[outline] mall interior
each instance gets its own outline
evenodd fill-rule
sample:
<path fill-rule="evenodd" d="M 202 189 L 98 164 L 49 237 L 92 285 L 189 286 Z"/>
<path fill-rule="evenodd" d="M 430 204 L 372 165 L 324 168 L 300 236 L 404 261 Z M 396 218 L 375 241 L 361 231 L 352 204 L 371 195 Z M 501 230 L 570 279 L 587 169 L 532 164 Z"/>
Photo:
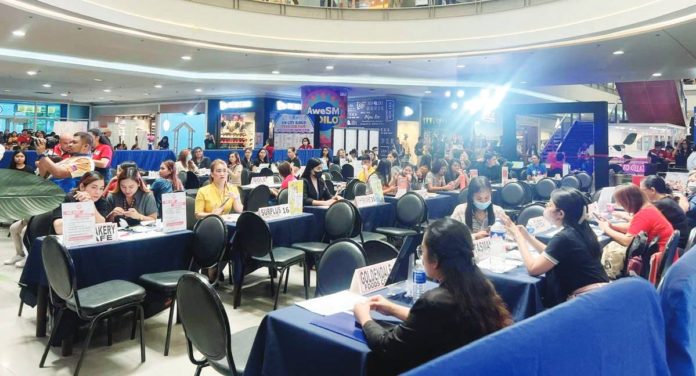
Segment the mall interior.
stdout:
<path fill-rule="evenodd" d="M 197 374 L 321 375 L 444 374 L 503 375 L 696 375 L 696 252 L 688 253 L 696 241 L 696 149 L 694 135 L 696 101 L 696 0 L 0 0 L 0 260 L 0 339 L 0 375 L 180 375 Z M 86 156 L 100 176 L 102 197 L 94 197 L 89 231 L 111 221 L 120 235 L 102 244 L 67 241 L 81 230 L 63 202 L 82 201 L 89 190 L 78 160 L 59 181 L 61 162 Z M 127 214 L 151 198 L 154 212 Z M 122 181 L 135 181 L 138 192 L 131 202 Z M 438 243 L 447 226 L 467 230 Z M 463 286 L 480 277 L 477 291 L 451 292 Z M 379 288 L 360 280 L 361 272 L 378 279 Z M 456 278 L 442 271 L 459 261 Z M 137 233 L 151 219 L 153 235 Z M 258 186 L 266 191 L 260 205 L 254 200 Z M 427 291 L 417 293 L 419 269 Z M 656 208 L 664 226 L 653 224 Z M 351 229 L 336 229 L 343 220 Z"/>

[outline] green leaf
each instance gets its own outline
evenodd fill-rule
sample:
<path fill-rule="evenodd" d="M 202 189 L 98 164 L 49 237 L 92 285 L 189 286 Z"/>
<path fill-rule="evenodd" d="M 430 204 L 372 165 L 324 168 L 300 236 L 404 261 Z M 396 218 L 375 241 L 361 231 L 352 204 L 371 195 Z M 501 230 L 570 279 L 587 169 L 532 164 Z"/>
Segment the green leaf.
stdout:
<path fill-rule="evenodd" d="M 6 169 L 0 169 L 0 222 L 9 223 L 20 219 L 24 219 L 53 210 L 63 202 L 65 197 L 65 192 L 57 185 L 51 181 L 29 173 L 21 171 Z"/>

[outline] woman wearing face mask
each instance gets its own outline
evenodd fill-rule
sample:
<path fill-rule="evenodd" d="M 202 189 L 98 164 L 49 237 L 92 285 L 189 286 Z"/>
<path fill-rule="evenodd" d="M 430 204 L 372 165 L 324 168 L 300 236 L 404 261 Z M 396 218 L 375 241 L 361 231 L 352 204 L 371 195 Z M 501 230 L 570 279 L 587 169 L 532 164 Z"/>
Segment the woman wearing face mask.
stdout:
<path fill-rule="evenodd" d="M 106 201 L 102 196 L 105 185 L 104 177 L 96 171 L 92 171 L 84 174 L 80 180 L 77 187 L 66 195 L 64 203 L 85 202 L 92 202 L 95 207 L 95 219 L 96 223 L 104 223 L 109 212 Z M 62 210 L 60 206 L 53 211 L 53 229 L 55 234 L 63 234 L 63 229 Z"/>
<path fill-rule="evenodd" d="M 691 227 L 684 211 L 677 202 L 678 198 L 672 195 L 672 190 L 668 187 L 663 178 L 655 175 L 652 175 L 645 178 L 641 183 L 641 189 L 648 199 L 665 217 L 669 221 L 673 228 L 680 231 L 680 239 L 678 245 L 680 248 L 684 249 L 690 233 Z M 632 219 L 629 216 L 628 220 Z"/>
<path fill-rule="evenodd" d="M 562 228 L 546 245 L 539 241 L 527 232 L 523 225 L 517 226 L 505 215 L 503 219 L 507 229 L 516 239 L 519 250 L 529 274 L 533 276 L 537 276 L 546 273 L 547 286 L 551 287 L 556 293 L 554 305 L 607 284 L 609 279 L 600 261 L 602 252 L 601 247 L 596 236 L 587 222 L 587 204 L 582 193 L 572 188 L 562 188 L 553 191 L 544 211 L 544 217 L 551 223 Z M 538 257 L 530 255 L 527 244 L 530 244 L 541 253 Z"/>
<path fill-rule="evenodd" d="M 297 149 L 312 149 L 312 146 L 310 142 L 309 138 L 306 137 L 302 139 L 301 146 Z"/>
<path fill-rule="evenodd" d="M 195 173 L 198 169 L 194 163 L 192 159 L 192 155 L 190 149 L 184 149 L 180 151 L 176 165 L 175 163 L 177 173 L 182 172 L 188 172 L 190 171 Z"/>
<path fill-rule="evenodd" d="M 250 148 L 245 148 L 244 151 L 244 156 L 241 161 L 241 164 L 243 168 L 249 170 L 249 171 L 253 170 L 254 164 L 254 162 L 252 158 L 252 149 Z"/>
<path fill-rule="evenodd" d="M 211 215 L 221 215 L 228 214 L 233 211 L 239 213 L 243 211 L 243 207 L 238 190 L 237 188 L 228 183 L 228 170 L 224 161 L 217 159 L 211 163 L 211 169 L 210 184 L 200 188 L 197 193 L 195 201 L 195 214 L 198 219 Z"/>
<path fill-rule="evenodd" d="M 158 207 L 158 214 L 161 215 L 161 200 L 162 194 L 178 191 L 183 191 L 184 188 L 175 171 L 175 164 L 173 161 L 169 160 L 164 162 L 160 165 L 159 174 L 160 177 L 155 180 L 151 185 L 151 189 Z"/>
<path fill-rule="evenodd" d="M 431 170 L 426 177 L 425 186 L 428 191 L 429 192 L 448 191 L 453 189 L 454 185 L 452 182 L 448 183 L 446 182 L 445 175 L 448 167 L 446 162 L 441 159 L 434 161 L 432 172 Z"/>
<path fill-rule="evenodd" d="M 155 199 L 152 193 L 146 186 L 137 169 L 133 167 L 126 167 L 118 174 L 116 187 L 108 196 L 106 200 L 109 213 L 107 217 L 107 221 L 119 223 L 121 219 L 125 220 L 129 225 L 138 225 L 141 221 L 152 220 L 156 220 L 158 211 Z"/>
<path fill-rule="evenodd" d="M 455 208 L 451 217 L 467 225 L 471 231 L 475 239 L 486 238 L 489 234 L 490 228 L 495 222 L 496 217 L 503 217 L 504 211 L 502 208 L 491 203 L 492 193 L 491 182 L 485 177 L 479 176 L 471 179 L 467 193 L 467 202 L 459 205 Z"/>
<path fill-rule="evenodd" d="M 337 197 L 332 197 L 325 184 L 322 178 L 322 172 L 321 161 L 317 158 L 310 158 L 301 177 L 303 180 L 303 188 L 304 206 L 329 206 L 337 200 Z"/>

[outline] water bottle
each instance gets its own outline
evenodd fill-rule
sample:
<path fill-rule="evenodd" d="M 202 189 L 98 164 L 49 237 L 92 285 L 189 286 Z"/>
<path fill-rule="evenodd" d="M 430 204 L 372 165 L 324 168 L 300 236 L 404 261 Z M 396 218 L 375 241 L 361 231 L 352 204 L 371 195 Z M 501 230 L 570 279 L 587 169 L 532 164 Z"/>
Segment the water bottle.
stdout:
<path fill-rule="evenodd" d="M 496 219 L 495 223 L 491 226 L 490 230 L 491 246 L 491 254 L 490 258 L 491 264 L 492 269 L 497 269 L 497 264 L 504 263 L 505 253 L 505 248 L 504 241 L 506 230 L 500 219 Z"/>
<path fill-rule="evenodd" d="M 420 298 L 425 291 L 426 278 L 426 274 L 421 260 L 416 260 L 412 276 L 412 294 L 413 302 Z"/>

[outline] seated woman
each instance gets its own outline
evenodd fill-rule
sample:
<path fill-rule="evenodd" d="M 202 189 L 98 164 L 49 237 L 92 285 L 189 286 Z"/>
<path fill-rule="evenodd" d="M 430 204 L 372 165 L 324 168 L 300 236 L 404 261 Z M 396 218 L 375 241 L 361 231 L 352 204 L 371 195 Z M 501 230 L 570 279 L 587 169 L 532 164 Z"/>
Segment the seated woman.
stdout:
<path fill-rule="evenodd" d="M 323 170 L 326 171 L 328 170 L 332 162 L 331 161 L 332 159 L 330 155 L 330 151 L 328 147 L 324 146 L 321 150 L 321 154 L 319 158 L 321 161 Z"/>
<path fill-rule="evenodd" d="M 252 158 L 252 152 L 253 154 L 252 148 L 248 147 L 244 149 L 244 157 L 241 162 L 243 168 L 244 168 L 250 171 L 253 170 L 254 164 L 254 162 Z"/>
<path fill-rule="evenodd" d="M 381 159 L 378 165 L 376 171 L 368 178 L 368 182 L 374 176 L 379 179 L 382 186 L 383 194 L 395 194 L 397 189 L 396 185 L 396 181 L 391 177 L 397 174 L 392 175 L 393 170 L 391 163 L 389 159 Z M 371 187 L 369 185 L 367 190 L 371 191 Z"/>
<path fill-rule="evenodd" d="M 108 221 L 119 223 L 121 219 L 125 220 L 129 226 L 136 225 L 145 220 L 156 220 L 158 212 L 156 202 L 154 196 L 146 186 L 136 167 L 128 167 L 123 169 L 117 176 L 117 183 L 114 189 L 107 197 Z"/>
<path fill-rule="evenodd" d="M 362 156 L 364 157 L 360 157 L 361 163 L 361 168 L 356 178 L 364 183 L 367 183 L 367 178 L 375 172 L 376 168 L 373 167 L 371 158 L 366 156 Z"/>
<path fill-rule="evenodd" d="M 526 171 L 528 179 L 532 179 L 536 177 L 547 177 L 547 171 L 546 166 L 542 163 L 540 163 L 540 159 L 538 155 L 534 154 L 530 158 L 531 163 L 527 166 Z"/>
<path fill-rule="evenodd" d="M 690 233 L 691 227 L 684 211 L 677 202 L 677 197 L 672 195 L 672 190 L 667 185 L 663 178 L 655 175 L 651 175 L 646 177 L 641 183 L 641 189 L 648 199 L 664 216 L 670 223 L 673 228 L 680 231 L 679 247 L 684 249 Z M 619 211 L 614 214 L 619 214 Z"/>
<path fill-rule="evenodd" d="M 304 206 L 329 206 L 337 201 L 337 197 L 332 197 L 323 180 L 321 177 L 323 172 L 321 161 L 317 158 L 311 158 L 307 163 L 301 177 L 303 180 L 303 190 Z"/>
<path fill-rule="evenodd" d="M 270 188 L 271 194 L 277 197 L 280 191 L 284 189 L 287 189 L 290 182 L 297 180 L 293 173 L 292 165 L 287 161 L 282 163 L 277 167 L 279 175 L 283 179 L 281 185 L 279 189 Z"/>
<path fill-rule="evenodd" d="M 211 162 L 209 158 L 204 156 L 203 154 L 203 150 L 201 147 L 197 146 L 192 151 L 193 156 L 192 160 L 196 167 L 199 168 L 205 169 L 209 169 L 210 167 Z"/>
<path fill-rule="evenodd" d="M 93 171 L 84 174 L 78 183 L 77 187 L 68 193 L 65 198 L 64 203 L 83 202 L 92 202 L 95 207 L 95 219 L 96 223 L 104 223 L 109 212 L 107 206 L 106 200 L 102 196 L 105 185 L 104 177 L 100 173 Z M 60 235 L 63 234 L 62 206 L 58 206 L 53 212 L 53 233 Z"/>
<path fill-rule="evenodd" d="M 381 296 L 376 296 L 363 303 L 356 304 L 354 308 L 355 319 L 362 327 L 369 347 L 376 358 L 374 374 L 385 375 L 401 373 L 501 329 L 513 323 L 510 313 L 492 284 L 483 274 L 473 260 L 473 243 L 468 229 L 460 223 L 445 217 L 430 224 L 426 231 L 421 245 L 423 266 L 428 277 L 440 282 L 439 286 L 423 294 L 410 309 L 392 302 Z M 391 327 L 385 327 L 371 319 L 370 310 L 396 317 L 404 322 Z"/>
<path fill-rule="evenodd" d="M 302 139 L 300 147 L 298 149 L 302 150 L 307 149 L 311 149 L 313 148 L 310 142 L 309 138 L 306 137 Z"/>
<path fill-rule="evenodd" d="M 21 171 L 33 174 L 35 173 L 35 168 L 30 164 L 26 163 L 26 155 L 24 151 L 20 150 L 15 150 L 10 163 L 9 169 Z"/>
<path fill-rule="evenodd" d="M 647 234 L 649 242 L 658 237 L 659 252 L 663 252 L 666 244 L 673 232 L 673 228 L 671 224 L 657 208 L 649 202 L 647 198 L 640 188 L 632 184 L 626 184 L 616 188 L 614 195 L 615 202 L 624 208 L 626 212 L 632 216 L 629 223 L 611 223 L 601 217 L 598 223 L 600 228 L 610 237 L 615 241 L 623 246 L 628 246 L 631 242 L 634 236 L 643 231 Z"/>
<path fill-rule="evenodd" d="M 469 179 L 464 170 L 462 170 L 461 163 L 458 159 L 453 159 L 445 175 L 445 182 L 453 184 L 455 189 L 463 189 L 467 187 L 469 183 Z"/>
<path fill-rule="evenodd" d="M 161 202 L 162 194 L 185 190 L 177 175 L 174 162 L 170 160 L 161 163 L 159 171 L 159 177 L 152 183 L 150 188 L 155 198 L 158 210 L 158 215 L 161 215 Z"/>
<path fill-rule="evenodd" d="M 233 211 L 240 214 L 243 210 L 243 206 L 238 189 L 238 188 L 228 183 L 228 170 L 224 161 L 217 159 L 211 163 L 211 169 L 210 184 L 202 187 L 198 190 L 195 200 L 195 216 L 199 219 L 211 215 L 221 215 L 228 214 Z"/>
<path fill-rule="evenodd" d="M 416 170 L 414 178 L 411 183 L 411 189 L 418 190 L 425 189 L 425 184 L 426 178 L 429 173 L 429 169 L 428 165 L 423 164 Z"/>
<path fill-rule="evenodd" d="M 229 154 L 228 160 L 229 182 L 236 186 L 242 186 L 241 177 L 243 167 L 240 160 L 238 152 L 233 152 Z"/>
<path fill-rule="evenodd" d="M 399 156 L 396 151 L 392 151 L 387 154 L 387 158 L 386 159 L 390 162 L 391 166 L 391 175 L 394 175 L 400 173 L 401 169 L 401 162 Z"/>
<path fill-rule="evenodd" d="M 529 275 L 536 276 L 546 273 L 547 286 L 551 286 L 555 292 L 552 304 L 558 304 L 566 300 L 600 287 L 608 283 L 609 279 L 600 261 L 602 250 L 596 236 L 590 227 L 586 219 L 587 213 L 587 204 L 582 193 L 572 188 L 561 188 L 553 191 L 544 211 L 544 217 L 553 224 L 563 228 L 545 245 L 529 234 L 523 226 L 516 226 L 507 216 L 503 217 L 507 229 L 515 238 Z M 529 243 L 542 254 L 537 257 L 532 256 L 527 248 Z"/>
<path fill-rule="evenodd" d="M 433 166 L 433 170 L 427 174 L 425 182 L 425 187 L 428 192 L 448 191 L 453 189 L 455 185 L 451 182 L 446 184 L 445 175 L 448 167 L 446 161 L 439 159 L 434 162 Z"/>
<path fill-rule="evenodd" d="M 194 163 L 192 159 L 192 155 L 190 149 L 184 149 L 179 152 L 177 161 L 175 165 L 177 174 L 181 172 L 193 172 L 195 173 L 198 169 Z"/>
<path fill-rule="evenodd" d="M 474 239 L 479 239 L 487 237 L 490 231 L 490 228 L 495 222 L 496 217 L 500 218 L 504 216 L 504 211 L 501 207 L 492 204 L 492 190 L 490 181 L 485 176 L 479 176 L 471 179 L 467 193 L 467 202 L 459 205 L 455 209 L 450 217 L 465 224 L 472 232 Z"/>
<path fill-rule="evenodd" d="M 255 169 L 259 168 L 261 164 L 270 164 L 269 157 L 268 159 L 267 151 L 264 149 L 260 149 L 257 153 L 256 159 L 255 159 L 253 164 L 254 164 Z"/>

